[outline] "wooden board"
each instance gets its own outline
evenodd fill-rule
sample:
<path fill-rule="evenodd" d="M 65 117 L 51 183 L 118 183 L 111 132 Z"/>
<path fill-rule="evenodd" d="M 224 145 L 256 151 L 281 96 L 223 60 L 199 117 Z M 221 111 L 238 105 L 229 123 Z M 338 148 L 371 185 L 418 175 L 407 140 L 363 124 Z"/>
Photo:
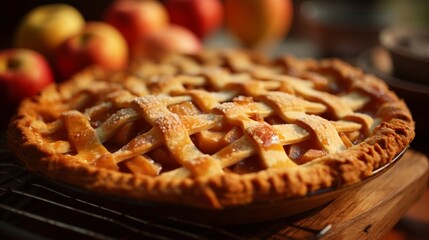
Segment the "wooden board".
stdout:
<path fill-rule="evenodd" d="M 322 228 L 327 230 L 320 239 L 379 239 L 389 232 L 404 214 L 423 194 L 427 188 L 429 161 L 422 153 L 409 149 L 399 161 L 380 175 L 365 183 L 344 192 L 336 199 L 326 204 L 296 216 L 288 217 L 270 221 L 239 225 L 212 227 L 221 229 L 240 237 L 239 239 L 315 239 Z M 248 216 L 261 213 L 249 211 Z M 219 221 L 227 221 L 228 216 Z M 147 208 L 142 214 L 148 214 Z M 198 231 L 191 228 L 191 232 Z M 155 213 L 160 211 L 155 208 Z M 134 214 L 136 209 L 132 208 Z"/>
<path fill-rule="evenodd" d="M 392 229 L 393 227 L 403 215 L 423 194 L 427 190 L 428 176 L 428 159 L 422 154 L 412 150 L 408 150 L 400 161 L 382 175 L 360 187 L 344 194 L 332 202 L 325 206 L 289 220 L 291 224 L 285 227 L 281 227 L 281 221 L 262 224 L 265 230 L 260 232 L 261 226 L 258 227 L 259 231 L 255 229 L 252 236 L 263 237 L 269 239 L 290 239 L 295 239 L 309 236 L 308 228 L 305 232 L 295 226 L 306 227 L 313 229 L 323 229 L 330 225 L 330 229 L 323 235 L 322 239 L 379 239 Z"/>

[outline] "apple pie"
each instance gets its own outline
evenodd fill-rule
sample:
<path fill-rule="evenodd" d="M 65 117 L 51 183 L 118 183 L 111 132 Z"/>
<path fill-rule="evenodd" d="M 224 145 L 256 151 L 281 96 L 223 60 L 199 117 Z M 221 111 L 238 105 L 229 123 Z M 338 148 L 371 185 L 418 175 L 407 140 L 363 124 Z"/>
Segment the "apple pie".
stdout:
<path fill-rule="evenodd" d="M 207 50 L 191 55 L 175 54 L 132 62 L 123 72 L 109 72 L 94 67 L 81 72 L 66 82 L 48 87 L 37 96 L 23 101 L 8 128 L 8 141 L 11 148 L 28 169 L 42 173 L 53 179 L 100 193 L 129 198 L 140 201 L 177 204 L 201 208 L 216 209 L 242 205 L 280 201 L 307 195 L 323 189 L 337 188 L 359 182 L 370 176 L 374 170 L 387 164 L 410 144 L 414 136 L 414 123 L 406 104 L 391 91 L 382 80 L 338 59 L 300 59 L 290 56 L 271 58 L 255 52 L 234 49 L 230 50 Z"/>

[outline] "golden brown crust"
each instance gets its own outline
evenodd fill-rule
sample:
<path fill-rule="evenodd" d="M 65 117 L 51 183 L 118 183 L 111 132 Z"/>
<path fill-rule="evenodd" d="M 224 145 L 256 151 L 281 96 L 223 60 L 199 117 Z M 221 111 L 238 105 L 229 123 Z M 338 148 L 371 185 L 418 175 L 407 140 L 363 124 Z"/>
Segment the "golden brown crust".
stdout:
<path fill-rule="evenodd" d="M 407 107 L 382 81 L 338 60 L 299 60 L 292 58 L 283 58 L 273 61 L 253 56 L 254 60 L 250 60 L 247 53 L 238 51 L 209 53 L 191 57 L 195 62 L 186 63 L 186 58 L 159 60 L 164 69 L 137 69 L 149 64 L 135 64 L 130 68 L 134 75 L 123 73 L 107 73 L 97 69 L 89 69 L 62 85 L 49 87 L 39 96 L 23 101 L 15 118 L 11 121 L 8 131 L 8 141 L 11 148 L 29 169 L 43 173 L 48 176 L 74 185 L 99 192 L 141 200 L 182 204 L 206 208 L 220 208 L 262 202 L 282 200 L 305 195 L 320 189 L 335 187 L 358 182 L 370 176 L 375 169 L 386 164 L 409 145 L 414 136 L 414 123 Z M 226 171 L 221 174 L 216 174 L 217 165 L 204 165 L 204 169 L 214 170 L 214 174 L 201 177 L 168 178 L 123 172 L 78 160 L 72 154 L 65 154 L 58 151 L 62 143 L 51 144 L 42 136 L 39 124 L 51 123 L 60 118 L 65 118 L 63 112 L 71 108 L 81 110 L 85 108 L 79 100 L 79 93 L 86 89 L 107 95 L 114 89 L 121 90 L 125 89 L 128 93 L 114 98 L 121 105 L 120 97 L 125 98 L 129 92 L 137 96 L 155 91 L 160 91 L 166 87 L 172 92 L 178 91 L 183 85 L 176 85 L 171 78 L 155 81 L 142 87 L 137 88 L 132 84 L 138 74 L 140 79 L 150 79 L 152 75 L 171 73 L 170 75 L 185 74 L 197 76 L 193 81 L 199 81 L 197 77 L 211 79 L 213 86 L 219 85 L 222 72 L 217 73 L 212 67 L 220 65 L 215 60 L 223 59 L 221 67 L 233 72 L 250 72 L 250 76 L 262 79 L 267 77 L 266 69 L 249 68 L 249 61 L 254 65 L 283 70 L 281 74 L 312 81 L 316 87 L 327 87 L 323 82 L 332 77 L 343 80 L 338 85 L 328 91 L 342 92 L 344 88 L 348 88 L 347 92 L 360 93 L 369 99 L 377 109 L 366 109 L 373 112 L 373 118 L 381 122 L 373 128 L 369 126 L 361 134 L 369 134 L 364 140 L 344 150 L 326 154 L 300 166 L 263 169 L 256 172 L 241 174 Z M 338 116 L 348 115 L 345 119 L 353 119 L 363 125 L 367 118 L 360 115 L 346 113 L 332 102 L 317 94 L 309 96 L 323 103 Z M 314 93 L 299 87 L 291 89 L 287 86 L 282 86 L 283 91 L 292 93 L 299 91 L 303 96 Z M 313 119 L 301 120 L 296 120 L 306 130 L 312 134 Z M 143 109 L 140 114 L 148 114 L 143 110 L 151 103 L 135 101 L 132 109 Z M 261 133 L 250 131 L 248 136 L 257 142 Z M 243 89 L 251 94 L 260 94 L 254 86 Z M 217 107 L 216 113 L 225 113 L 229 109 Z M 287 114 L 284 118 L 296 119 L 296 114 Z M 269 107 L 277 106 L 275 99 L 268 103 Z M 201 164 L 212 163 L 200 156 Z M 314 111 L 325 111 L 317 103 Z M 249 104 L 247 99 L 237 99 L 242 104 Z M 166 135 L 170 134 L 170 130 L 159 127 Z M 197 71 L 205 66 L 210 73 Z M 185 161 L 181 164 L 188 165 L 193 169 L 193 164 Z M 274 131 L 268 126 L 264 133 Z M 173 151 L 176 143 L 171 143 Z M 304 125 L 299 121 L 306 121 Z M 272 164 L 269 160 L 265 164 Z M 108 157 L 104 161 L 110 161 Z"/>

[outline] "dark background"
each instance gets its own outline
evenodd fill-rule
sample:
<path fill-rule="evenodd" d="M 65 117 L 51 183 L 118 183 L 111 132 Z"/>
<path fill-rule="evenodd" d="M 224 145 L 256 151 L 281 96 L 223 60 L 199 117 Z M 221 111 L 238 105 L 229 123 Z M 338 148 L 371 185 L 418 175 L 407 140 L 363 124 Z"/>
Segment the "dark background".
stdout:
<path fill-rule="evenodd" d="M 38 6 L 54 3 L 65 3 L 73 6 L 77 8 L 84 16 L 86 20 L 100 20 L 105 9 L 110 4 L 111 0 L 91 0 L 87 1 L 77 0 L 64 0 L 60 1 L 44 0 L 20 0 L 16 1 L 12 0 L 2 0 L 0 3 L 0 48 L 12 47 L 13 38 L 14 32 L 19 23 L 26 13 Z"/>

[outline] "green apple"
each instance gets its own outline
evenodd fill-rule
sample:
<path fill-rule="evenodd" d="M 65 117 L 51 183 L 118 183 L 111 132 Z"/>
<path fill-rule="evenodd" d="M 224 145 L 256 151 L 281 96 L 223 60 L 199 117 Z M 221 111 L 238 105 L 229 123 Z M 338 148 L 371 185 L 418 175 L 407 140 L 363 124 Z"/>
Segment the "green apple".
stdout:
<path fill-rule="evenodd" d="M 18 26 L 15 34 L 14 45 L 20 48 L 27 48 L 35 50 L 46 56 L 47 58 L 52 59 L 57 48 L 64 40 L 80 32 L 85 23 L 84 17 L 82 15 L 77 9 L 72 6 L 65 4 L 50 4 L 37 7 L 26 14 Z"/>

